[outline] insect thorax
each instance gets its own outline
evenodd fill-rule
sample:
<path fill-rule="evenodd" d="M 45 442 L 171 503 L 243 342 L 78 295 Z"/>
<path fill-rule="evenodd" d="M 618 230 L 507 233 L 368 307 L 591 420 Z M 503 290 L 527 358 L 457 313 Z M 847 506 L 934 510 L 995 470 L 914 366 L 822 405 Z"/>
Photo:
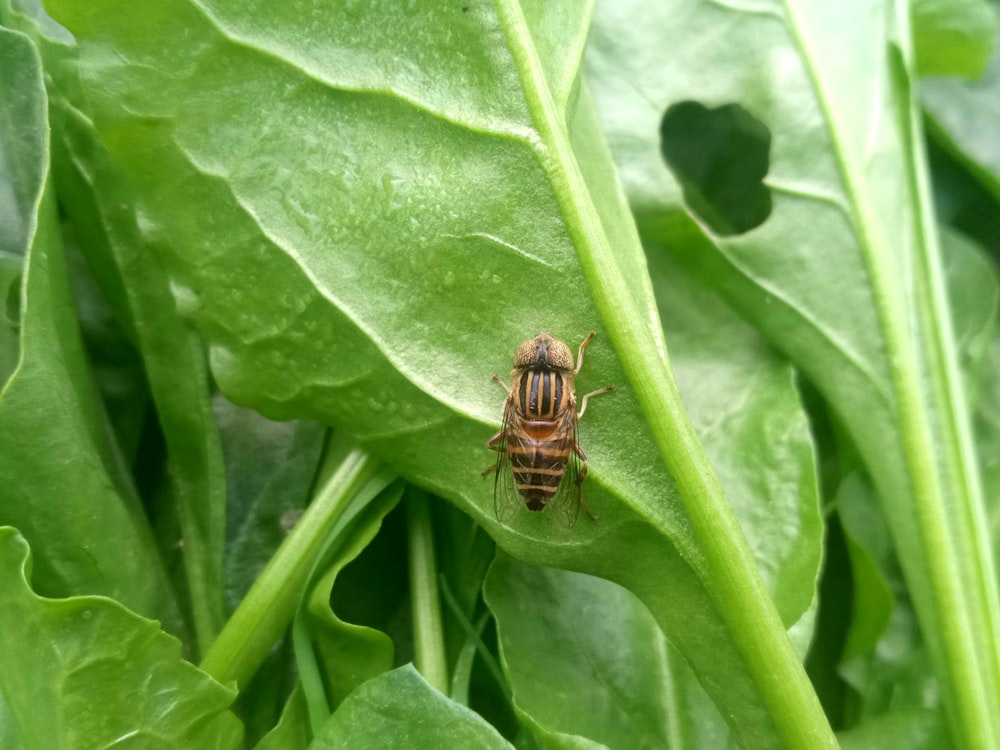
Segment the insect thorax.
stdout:
<path fill-rule="evenodd" d="M 573 381 L 572 374 L 558 369 L 544 368 L 520 368 L 514 370 L 512 374 L 513 387 L 512 392 L 515 408 L 519 416 L 525 419 L 542 421 L 559 419 L 567 409 L 573 408 Z"/>

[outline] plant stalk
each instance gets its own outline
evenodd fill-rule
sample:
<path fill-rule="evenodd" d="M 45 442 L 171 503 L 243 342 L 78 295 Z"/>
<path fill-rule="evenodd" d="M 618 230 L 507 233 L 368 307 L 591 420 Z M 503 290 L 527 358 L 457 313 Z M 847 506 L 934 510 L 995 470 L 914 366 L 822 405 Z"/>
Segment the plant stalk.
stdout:
<path fill-rule="evenodd" d="M 242 689 L 259 667 L 294 615 L 303 590 L 316 559 L 322 552 L 326 537 L 352 498 L 377 470 L 377 461 L 360 448 L 353 448 L 345 455 L 320 488 L 314 499 L 246 595 L 202 661 L 201 668 L 223 683 L 234 681 Z"/>
<path fill-rule="evenodd" d="M 614 252 L 573 151 L 562 115 L 553 100 L 518 0 L 495 0 L 535 126 L 547 150 L 539 155 L 552 183 L 588 285 L 616 351 L 645 414 L 662 457 L 675 480 L 709 569 L 706 585 L 739 650 L 782 739 L 790 749 L 837 748 L 837 744 L 819 702 L 796 655 L 732 509 L 686 413 L 658 331 L 656 311 L 642 310 L 633 301 L 634 295 L 617 264 Z M 634 226 L 630 237 L 620 240 L 640 245 Z"/>
<path fill-rule="evenodd" d="M 809 13 L 797 0 L 785 0 L 789 27 L 805 65 L 824 116 L 850 208 L 850 216 L 867 269 L 887 351 L 900 443 L 909 481 L 909 497 L 891 496 L 883 483 L 879 491 L 938 675 L 943 685 L 953 738 L 962 747 L 997 747 L 1000 742 L 996 664 L 996 584 L 992 561 L 984 562 L 983 551 L 970 525 L 975 524 L 978 481 L 968 428 L 954 348 L 948 342 L 948 315 L 923 159 L 912 91 L 895 92 L 904 95 L 901 136 L 907 151 L 905 169 L 915 203 L 916 257 L 900 259 L 876 206 L 865 170 L 866 155 L 847 139 L 850 132 L 822 61 L 811 53 Z M 913 77 L 905 59 L 897 64 L 890 54 L 887 74 L 891 86 L 902 87 Z M 920 546 L 914 547 L 901 521 L 912 513 Z M 913 290 L 901 285 L 907 263 L 912 262 Z M 931 426 L 935 409 L 941 417 L 941 435 L 935 435 Z M 897 14 L 905 38 L 909 28 L 907 10 Z M 957 519 L 949 509 L 949 495 L 959 512 Z M 930 394 L 925 393 L 924 372 L 930 377 Z M 935 441 L 942 443 L 944 456 L 939 457 Z"/>
<path fill-rule="evenodd" d="M 936 401 L 943 415 L 941 422 L 942 441 L 949 447 L 946 456 L 948 475 L 959 494 L 957 523 L 960 529 L 955 547 L 963 556 L 962 570 L 970 576 L 970 588 L 980 597 L 981 608 L 972 614 L 983 618 L 974 620 L 978 640 L 988 655 L 984 666 L 990 694 L 1000 701 L 1000 589 L 990 536 L 990 527 L 971 422 L 971 409 L 966 397 L 956 344 L 958 338 L 954 330 L 933 202 L 926 151 L 921 145 L 927 142 L 916 90 L 910 90 L 907 124 L 910 128 L 910 179 L 919 208 L 917 232 L 917 289 L 928 346 L 931 379 L 935 386 Z"/>
<path fill-rule="evenodd" d="M 411 487 L 406 500 L 410 595 L 413 618 L 414 651 L 416 668 L 431 685 L 445 695 L 449 695 L 449 678 L 445 650 L 433 532 L 428 495 L 423 491 Z"/>

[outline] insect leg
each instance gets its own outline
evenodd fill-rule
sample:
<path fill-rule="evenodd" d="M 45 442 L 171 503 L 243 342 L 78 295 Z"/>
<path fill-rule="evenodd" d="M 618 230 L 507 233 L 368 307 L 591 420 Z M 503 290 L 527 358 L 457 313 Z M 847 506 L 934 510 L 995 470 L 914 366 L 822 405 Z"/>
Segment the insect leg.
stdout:
<path fill-rule="evenodd" d="M 488 440 L 487 445 L 489 449 L 499 452 L 503 450 L 503 439 L 505 434 L 504 430 L 501 430 Z M 484 476 L 497 469 L 499 464 L 499 460 L 480 473 Z"/>
<path fill-rule="evenodd" d="M 509 386 L 501 380 L 499 378 L 496 374 L 492 374 L 492 380 L 497 383 L 502 387 L 503 387 L 509 398 L 511 395 L 511 391 Z"/>
<path fill-rule="evenodd" d="M 598 520 L 598 516 L 592 512 L 587 503 L 583 494 L 582 489 L 579 489 L 579 501 L 585 511 L 592 521 Z"/>
<path fill-rule="evenodd" d="M 579 374 L 582 365 L 584 349 L 591 340 L 595 337 L 596 333 L 592 331 L 584 340 L 581 344 L 578 351 L 577 365 L 573 374 Z"/>
<path fill-rule="evenodd" d="M 616 386 L 612 385 L 588 393 L 582 397 L 580 410 L 577 415 L 577 419 L 582 418 L 586 409 L 589 397 L 595 395 L 607 392 L 612 392 L 616 390 Z"/>
<path fill-rule="evenodd" d="M 504 450 L 503 442 L 505 435 L 505 431 L 502 429 L 488 440 L 487 445 L 489 449 L 500 452 Z M 489 467 L 480 472 L 483 477 L 493 471 L 497 471 L 500 463 L 500 459 Z"/>
<path fill-rule="evenodd" d="M 591 511 L 585 499 L 582 489 L 582 484 L 588 473 L 588 468 L 587 457 L 578 444 L 574 442 L 573 450 L 579 458 L 581 463 L 576 478 L 576 482 L 578 498 L 581 505 L 587 514 L 592 520 L 596 521 L 598 517 Z"/>

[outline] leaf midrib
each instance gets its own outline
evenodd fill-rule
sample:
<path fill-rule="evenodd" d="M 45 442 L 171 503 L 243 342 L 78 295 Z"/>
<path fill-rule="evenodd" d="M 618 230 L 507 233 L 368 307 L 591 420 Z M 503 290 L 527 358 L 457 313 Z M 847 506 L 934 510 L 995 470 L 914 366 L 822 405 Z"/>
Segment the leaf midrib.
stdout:
<path fill-rule="evenodd" d="M 677 386 L 670 372 L 665 349 L 659 347 L 653 321 L 638 308 L 622 274 L 570 144 L 569 137 L 545 79 L 518 0 L 494 0 L 520 78 L 532 120 L 543 142 L 538 157 L 548 176 L 598 310 L 651 427 L 659 450 L 677 483 L 698 542 L 711 569 L 708 591 L 725 621 L 777 731 L 790 748 L 837 747 L 836 740 L 783 627 L 731 507 L 684 410 Z M 654 528 L 659 528 L 641 502 L 629 498 L 629 506 Z"/>
<path fill-rule="evenodd" d="M 887 352 L 891 380 L 896 397 L 896 421 L 915 506 L 914 515 L 928 561 L 930 588 L 937 609 L 933 614 L 942 633 L 941 639 L 952 674 L 953 712 L 962 717 L 963 737 L 973 747 L 993 747 L 995 735 L 990 703 L 978 673 L 976 656 L 971 650 L 975 642 L 958 569 L 959 559 L 951 552 L 945 531 L 950 525 L 943 506 L 943 495 L 921 391 L 919 357 L 909 329 L 907 302 L 898 285 L 893 283 L 893 251 L 868 190 L 864 167 L 856 162 L 844 135 L 847 131 L 824 78 L 822 66 L 806 42 L 806 29 L 795 0 L 784 0 L 788 28 L 812 83 L 817 102 L 826 123 L 831 145 L 843 181 L 845 195 L 853 210 L 852 223 L 865 262 Z"/>

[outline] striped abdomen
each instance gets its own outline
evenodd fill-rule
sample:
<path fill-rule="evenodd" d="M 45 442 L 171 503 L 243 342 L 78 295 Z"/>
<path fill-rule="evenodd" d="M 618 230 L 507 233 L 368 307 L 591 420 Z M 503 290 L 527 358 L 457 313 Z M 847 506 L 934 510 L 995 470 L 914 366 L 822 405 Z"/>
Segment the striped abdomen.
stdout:
<path fill-rule="evenodd" d="M 530 510 L 541 510 L 558 492 L 575 439 L 575 405 L 573 401 L 572 381 L 561 371 L 549 369 L 519 371 L 515 380 L 513 392 L 515 419 L 510 427 L 506 442 L 516 487 Z"/>

